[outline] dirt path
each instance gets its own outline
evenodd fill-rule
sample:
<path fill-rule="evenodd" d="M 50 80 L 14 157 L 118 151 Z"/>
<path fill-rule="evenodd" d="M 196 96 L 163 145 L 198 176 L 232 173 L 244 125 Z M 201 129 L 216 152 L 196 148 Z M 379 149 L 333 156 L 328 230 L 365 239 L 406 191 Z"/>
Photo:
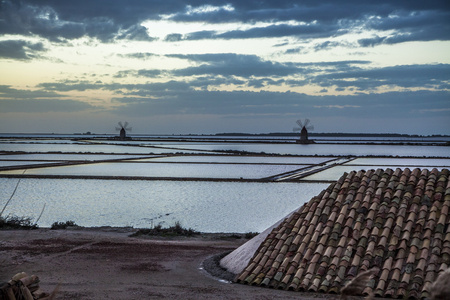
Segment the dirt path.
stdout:
<path fill-rule="evenodd" d="M 299 299 L 300 293 L 267 289 L 225 282 L 213 277 L 202 268 L 202 264 L 206 259 L 218 254 L 233 250 L 243 243 L 244 239 L 226 239 L 216 236 L 189 238 L 166 239 L 130 238 L 130 229 L 99 229 L 55 230 L 41 229 L 29 231 L 0 231 L 0 281 L 7 281 L 15 274 L 23 271 L 40 277 L 42 290 L 50 292 L 60 283 L 60 289 L 57 299 Z M 320 298 L 337 299 L 337 297 L 314 294 L 302 294 L 302 299 L 316 299 Z"/>

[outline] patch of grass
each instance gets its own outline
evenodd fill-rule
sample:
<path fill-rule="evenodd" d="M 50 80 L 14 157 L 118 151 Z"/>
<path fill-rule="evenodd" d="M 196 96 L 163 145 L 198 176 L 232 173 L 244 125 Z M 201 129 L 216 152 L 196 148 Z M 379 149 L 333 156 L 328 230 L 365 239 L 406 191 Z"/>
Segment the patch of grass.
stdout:
<path fill-rule="evenodd" d="M 68 220 L 70 221 L 62 222 L 55 222 L 51 225 L 51 229 L 53 230 L 60 229 L 65 229 L 70 226 L 78 226 L 74 221 Z"/>
<path fill-rule="evenodd" d="M 178 236 L 187 236 L 189 237 L 200 234 L 196 231 L 190 228 L 188 229 L 182 227 L 180 223 L 181 222 L 176 222 L 175 225 L 167 228 L 164 228 L 160 225 L 155 226 L 154 228 L 148 229 L 140 229 L 136 232 L 129 236 L 138 236 L 142 235 L 157 236 L 163 236 L 167 237 Z"/>
<path fill-rule="evenodd" d="M 250 239 L 258 235 L 260 233 L 256 232 L 247 232 L 249 233 L 245 233 L 244 237 L 247 239 Z"/>
<path fill-rule="evenodd" d="M 13 216 L 1 217 L 0 215 L 0 229 L 36 229 L 38 228 L 37 224 L 33 223 L 31 218 L 29 217 L 21 217 Z"/>
<path fill-rule="evenodd" d="M 260 233 L 257 232 L 250 232 L 246 233 L 237 233 L 225 234 L 222 236 L 220 236 L 220 239 L 250 239 L 254 237 Z"/>

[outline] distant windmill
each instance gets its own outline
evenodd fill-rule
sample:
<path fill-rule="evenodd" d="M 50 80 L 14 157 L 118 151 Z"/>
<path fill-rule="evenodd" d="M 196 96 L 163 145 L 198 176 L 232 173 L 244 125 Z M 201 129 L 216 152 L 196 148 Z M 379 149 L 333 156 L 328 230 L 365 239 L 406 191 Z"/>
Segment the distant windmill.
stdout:
<path fill-rule="evenodd" d="M 128 127 L 128 122 L 125 122 L 123 125 L 122 122 L 118 122 L 118 125 L 121 127 L 116 127 L 116 131 L 120 131 L 120 140 L 124 140 L 127 139 L 126 135 L 126 131 L 132 131 L 132 128 L 130 127 Z"/>
<path fill-rule="evenodd" d="M 310 124 L 310 120 L 309 119 L 305 119 L 303 123 L 301 120 L 297 120 L 296 122 L 299 126 L 300 127 L 296 127 L 292 130 L 296 131 L 300 131 L 300 138 L 298 141 L 298 143 L 304 144 L 313 143 L 313 141 L 310 141 L 308 138 L 308 130 L 312 130 L 315 128 Z"/>

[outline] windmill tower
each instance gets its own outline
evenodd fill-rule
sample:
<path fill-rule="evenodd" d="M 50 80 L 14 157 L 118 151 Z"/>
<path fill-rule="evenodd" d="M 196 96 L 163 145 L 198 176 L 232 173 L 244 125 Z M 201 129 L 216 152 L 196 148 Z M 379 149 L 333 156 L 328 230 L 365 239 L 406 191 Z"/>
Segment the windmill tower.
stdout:
<path fill-rule="evenodd" d="M 128 127 L 128 122 L 124 122 L 124 124 L 121 123 L 123 122 L 118 122 L 118 125 L 121 127 L 116 127 L 116 131 L 120 131 L 119 135 L 119 139 L 121 140 L 125 140 L 130 138 L 128 137 L 127 139 L 126 132 L 127 131 L 132 131 L 132 128 L 130 127 Z"/>
<path fill-rule="evenodd" d="M 315 128 L 310 124 L 310 120 L 309 119 L 305 119 L 303 123 L 301 120 L 297 120 L 296 122 L 299 127 L 296 127 L 292 130 L 296 131 L 300 131 L 300 138 L 301 139 L 297 140 L 297 143 L 305 144 L 314 143 L 314 141 L 308 139 L 308 130 L 312 130 Z"/>

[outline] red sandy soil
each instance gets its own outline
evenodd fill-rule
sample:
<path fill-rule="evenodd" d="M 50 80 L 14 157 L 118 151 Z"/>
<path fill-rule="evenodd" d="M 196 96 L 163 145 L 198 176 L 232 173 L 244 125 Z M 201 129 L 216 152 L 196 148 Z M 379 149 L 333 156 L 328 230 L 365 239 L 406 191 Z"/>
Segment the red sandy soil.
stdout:
<path fill-rule="evenodd" d="M 79 228 L 67 230 L 51 230 L 47 229 L 27 230 L 0 230 L 0 282 L 8 281 L 16 273 L 22 272 L 39 276 L 41 289 L 50 293 L 59 283 L 60 287 L 56 299 L 259 299 L 338 299 L 338 296 L 308 293 L 289 292 L 226 282 L 210 275 L 203 267 L 203 262 L 213 256 L 233 250 L 246 241 L 217 234 L 209 234 L 188 238 L 184 237 L 168 238 L 128 237 L 135 230 L 128 228 Z"/>

